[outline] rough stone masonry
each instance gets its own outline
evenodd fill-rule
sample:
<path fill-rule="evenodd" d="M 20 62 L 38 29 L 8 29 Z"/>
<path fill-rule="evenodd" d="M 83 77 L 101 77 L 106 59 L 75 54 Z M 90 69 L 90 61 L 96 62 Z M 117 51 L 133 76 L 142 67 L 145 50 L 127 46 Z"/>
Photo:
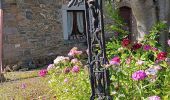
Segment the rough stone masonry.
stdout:
<path fill-rule="evenodd" d="M 75 45 L 81 45 L 79 44 L 65 44 L 64 42 L 62 28 L 62 18 L 61 14 L 62 0 L 3 0 L 4 22 L 3 30 L 4 28 L 3 37 L 3 60 L 5 65 L 10 64 L 17 64 L 23 61 L 24 61 L 28 64 L 23 65 L 25 66 L 31 63 L 51 63 L 49 62 L 45 62 L 53 56 L 52 60 L 53 59 L 58 55 L 66 55 L 66 53 L 69 49 Z M 37 67 L 41 65 L 36 65 Z"/>

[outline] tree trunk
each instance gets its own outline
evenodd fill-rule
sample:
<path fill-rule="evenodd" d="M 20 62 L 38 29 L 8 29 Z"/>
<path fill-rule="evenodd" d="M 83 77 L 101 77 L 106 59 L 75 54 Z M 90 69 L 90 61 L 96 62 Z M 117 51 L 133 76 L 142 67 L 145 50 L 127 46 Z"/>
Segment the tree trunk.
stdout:
<path fill-rule="evenodd" d="M 151 28 L 155 23 L 157 19 L 156 18 L 156 13 L 155 6 L 153 0 L 132 0 L 130 1 L 131 5 L 132 11 L 134 15 L 137 22 L 137 28 L 138 32 L 137 41 L 139 38 L 143 38 L 145 34 L 148 34 L 150 29 L 151 29 Z"/>

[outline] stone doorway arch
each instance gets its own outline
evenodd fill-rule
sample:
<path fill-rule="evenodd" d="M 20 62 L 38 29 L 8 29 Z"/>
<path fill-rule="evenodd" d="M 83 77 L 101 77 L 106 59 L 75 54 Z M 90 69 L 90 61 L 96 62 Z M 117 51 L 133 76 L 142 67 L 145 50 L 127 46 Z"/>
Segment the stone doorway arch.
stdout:
<path fill-rule="evenodd" d="M 120 15 L 123 19 L 124 21 L 127 25 L 125 28 L 125 30 L 129 31 L 131 34 L 130 33 L 129 38 L 133 41 L 135 41 L 138 35 L 137 32 L 137 28 L 136 30 L 137 27 L 136 20 L 132 12 L 132 9 L 130 7 L 126 6 L 121 6 L 123 7 L 119 7 L 119 11 Z"/>
<path fill-rule="evenodd" d="M 120 7 L 119 10 L 120 15 L 123 19 L 124 21 L 127 25 L 126 29 L 127 27 L 126 31 L 127 30 L 131 32 L 132 27 L 131 29 L 132 26 L 131 23 L 132 25 L 131 21 L 132 23 L 132 13 L 131 8 L 130 8 L 126 6 L 122 6 L 124 7 Z"/>

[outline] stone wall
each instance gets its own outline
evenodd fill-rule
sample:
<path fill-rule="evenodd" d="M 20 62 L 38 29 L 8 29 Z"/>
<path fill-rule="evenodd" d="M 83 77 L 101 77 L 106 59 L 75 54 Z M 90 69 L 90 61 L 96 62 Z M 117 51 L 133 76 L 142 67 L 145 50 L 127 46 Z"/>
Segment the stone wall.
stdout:
<path fill-rule="evenodd" d="M 78 46 L 75 44 L 65 44 L 63 41 L 62 23 L 61 8 L 62 4 L 62 0 L 3 0 L 4 22 L 4 31 L 3 38 L 4 36 L 3 49 L 3 59 L 5 64 L 17 63 L 18 61 L 22 61 L 26 59 L 38 59 L 50 56 L 51 55 L 66 55 L 66 53 L 71 47 L 75 45 Z"/>

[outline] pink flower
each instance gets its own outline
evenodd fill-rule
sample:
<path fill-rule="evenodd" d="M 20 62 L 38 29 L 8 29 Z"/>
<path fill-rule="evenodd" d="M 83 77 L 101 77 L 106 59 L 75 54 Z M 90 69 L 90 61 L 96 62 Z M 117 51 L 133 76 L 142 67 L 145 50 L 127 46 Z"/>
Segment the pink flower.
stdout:
<path fill-rule="evenodd" d="M 77 58 L 75 58 L 71 60 L 71 63 L 75 64 L 79 62 Z"/>
<path fill-rule="evenodd" d="M 134 72 L 132 75 L 132 79 L 136 81 L 145 79 L 145 77 L 147 77 L 146 73 L 144 72 L 146 71 L 141 70 Z"/>
<path fill-rule="evenodd" d="M 158 96 L 151 96 L 147 98 L 150 100 L 160 100 L 162 99 Z"/>
<path fill-rule="evenodd" d="M 39 76 L 41 77 L 45 77 L 47 75 L 48 71 L 45 69 L 43 69 L 39 71 Z"/>
<path fill-rule="evenodd" d="M 132 59 L 131 58 L 130 56 L 126 61 L 126 64 L 130 64 Z"/>
<path fill-rule="evenodd" d="M 151 50 L 154 51 L 158 51 L 158 48 L 154 47 L 152 47 Z"/>
<path fill-rule="evenodd" d="M 72 48 L 68 54 L 68 56 L 74 57 L 78 55 L 80 55 L 84 52 L 80 51 L 78 51 L 77 47 L 73 47 L 75 48 Z"/>
<path fill-rule="evenodd" d="M 49 64 L 47 68 L 48 71 L 54 68 L 54 65 L 53 64 Z"/>
<path fill-rule="evenodd" d="M 24 83 L 22 83 L 21 86 L 22 89 L 25 89 L 26 88 L 26 84 Z"/>
<path fill-rule="evenodd" d="M 170 38 L 167 42 L 167 43 L 170 47 Z"/>
<path fill-rule="evenodd" d="M 74 66 L 72 69 L 73 74 L 74 73 L 78 73 L 80 71 L 80 67 L 78 66 Z"/>
<path fill-rule="evenodd" d="M 117 56 L 115 56 L 112 60 L 111 58 L 110 65 L 120 65 L 120 58 Z"/>
<path fill-rule="evenodd" d="M 143 48 L 143 50 L 147 51 L 151 49 L 151 46 L 149 45 L 144 45 Z"/>
<path fill-rule="evenodd" d="M 64 81 L 66 84 L 68 82 L 68 78 L 65 78 Z"/>

